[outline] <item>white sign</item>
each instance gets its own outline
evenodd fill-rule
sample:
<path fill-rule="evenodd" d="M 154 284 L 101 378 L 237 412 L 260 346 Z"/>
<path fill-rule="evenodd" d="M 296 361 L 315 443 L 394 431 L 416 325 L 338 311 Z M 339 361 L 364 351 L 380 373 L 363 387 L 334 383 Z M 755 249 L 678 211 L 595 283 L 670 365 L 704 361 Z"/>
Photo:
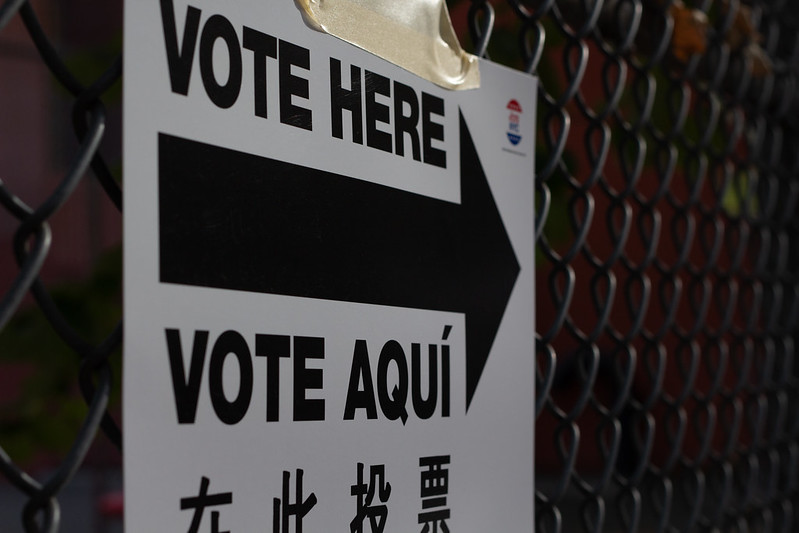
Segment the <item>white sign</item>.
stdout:
<path fill-rule="evenodd" d="M 163 0 L 125 3 L 125 349 L 124 404 L 125 518 L 127 531 L 321 533 L 533 531 L 534 324 L 533 177 L 536 79 L 483 61 L 480 90 L 447 91 L 333 37 L 307 29 L 292 1 Z"/>

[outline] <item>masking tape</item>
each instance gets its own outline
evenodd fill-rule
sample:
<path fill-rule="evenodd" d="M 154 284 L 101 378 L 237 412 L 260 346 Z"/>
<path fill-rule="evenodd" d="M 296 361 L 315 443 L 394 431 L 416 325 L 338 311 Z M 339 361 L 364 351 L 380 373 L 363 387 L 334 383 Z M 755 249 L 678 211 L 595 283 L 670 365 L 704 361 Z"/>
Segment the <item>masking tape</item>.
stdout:
<path fill-rule="evenodd" d="M 315 30 L 330 34 L 393 63 L 444 88 L 455 90 L 479 88 L 480 80 L 477 57 L 462 51 L 452 26 L 445 0 L 294 0 L 301 11 L 306 24 Z"/>

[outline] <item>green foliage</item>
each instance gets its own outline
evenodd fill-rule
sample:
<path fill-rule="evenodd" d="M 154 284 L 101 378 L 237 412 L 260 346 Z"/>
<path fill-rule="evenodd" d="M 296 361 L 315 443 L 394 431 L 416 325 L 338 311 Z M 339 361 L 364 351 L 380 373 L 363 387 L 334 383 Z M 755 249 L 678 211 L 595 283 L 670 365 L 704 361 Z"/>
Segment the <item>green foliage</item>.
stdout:
<path fill-rule="evenodd" d="M 727 214 L 731 217 L 747 216 L 754 217 L 758 215 L 759 211 L 759 204 L 756 192 L 752 190 L 753 183 L 749 176 L 749 172 L 745 169 L 741 169 L 734 176 L 731 184 L 724 193 L 722 200 L 722 207 Z"/>
<path fill-rule="evenodd" d="M 547 183 L 550 194 L 550 205 L 548 214 L 543 226 L 542 232 L 549 245 L 556 251 L 562 251 L 571 240 L 573 233 L 569 216 L 568 202 L 571 194 L 571 189 L 567 182 L 567 175 L 574 175 L 577 167 L 576 159 L 572 153 L 565 150 L 561 158 L 567 174 L 558 169 Z M 536 266 L 543 267 L 546 260 L 542 251 L 536 246 Z M 542 154 L 536 153 L 536 168 L 541 168 L 546 162 Z M 536 207 L 541 205 L 539 198 L 536 198 Z"/>
<path fill-rule="evenodd" d="M 0 373 L 15 368 L 23 377 L 19 394 L 14 397 L 3 397 L 0 406 L 0 444 L 16 462 L 25 463 L 43 452 L 62 453 L 68 449 L 87 411 L 87 407 L 78 390 L 79 357 L 60 339 L 38 307 L 34 305 L 16 314 L 0 334 Z M 112 331 L 121 316 L 121 251 L 118 247 L 100 258 L 93 273 L 86 281 L 63 284 L 49 289 L 52 298 L 72 327 L 86 340 L 98 344 Z M 117 350 L 110 358 L 116 382 L 113 388 L 112 405 L 119 405 L 119 380 L 121 365 L 121 351 Z"/>
<path fill-rule="evenodd" d="M 83 47 L 71 51 L 64 57 L 64 62 L 69 71 L 82 83 L 88 86 L 97 79 L 112 65 L 122 49 L 122 33 L 120 29 L 108 43 L 95 44 L 90 47 Z M 122 86 L 121 81 L 117 81 L 110 89 L 103 94 L 102 100 L 107 105 L 121 104 L 122 96 Z M 61 90 L 66 91 L 63 87 L 54 81 Z"/>

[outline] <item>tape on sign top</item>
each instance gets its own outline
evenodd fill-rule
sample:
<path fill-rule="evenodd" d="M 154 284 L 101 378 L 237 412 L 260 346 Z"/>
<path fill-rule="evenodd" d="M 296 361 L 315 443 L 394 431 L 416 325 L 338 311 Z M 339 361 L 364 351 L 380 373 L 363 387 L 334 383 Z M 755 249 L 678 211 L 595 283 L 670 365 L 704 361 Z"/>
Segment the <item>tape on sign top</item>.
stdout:
<path fill-rule="evenodd" d="M 477 88 L 481 84 L 477 57 L 463 51 L 453 30 L 445 0 L 294 0 L 308 26 L 318 31 L 330 34 L 372 53 L 438 85 L 447 89 L 460 90 Z"/>

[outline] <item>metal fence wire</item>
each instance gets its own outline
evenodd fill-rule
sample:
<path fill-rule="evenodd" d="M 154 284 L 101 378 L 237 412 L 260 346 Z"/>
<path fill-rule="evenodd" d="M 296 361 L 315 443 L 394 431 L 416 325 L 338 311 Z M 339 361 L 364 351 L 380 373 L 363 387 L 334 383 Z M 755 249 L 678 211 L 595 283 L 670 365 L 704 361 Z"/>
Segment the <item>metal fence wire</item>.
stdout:
<path fill-rule="evenodd" d="M 470 35 L 473 52 L 540 76 L 536 173 L 536 363 L 536 531 L 799 531 L 799 378 L 794 347 L 799 313 L 799 227 L 795 213 L 799 191 L 799 101 L 796 82 L 799 69 L 799 4 L 786 0 L 467 0 L 449 2 L 454 23 Z M 39 481 L 29 475 L 0 447 L 0 471 L 28 500 L 20 516 L 26 531 L 59 531 L 59 495 L 73 478 L 100 431 L 121 447 L 120 430 L 107 411 L 112 385 L 109 356 L 121 343 L 121 325 L 97 345 L 80 336 L 39 277 L 51 246 L 51 220 L 85 178 L 98 180 L 111 203 L 121 209 L 121 190 L 99 150 L 107 126 L 103 98 L 123 74 L 119 57 L 96 80 L 79 81 L 64 61 L 27 0 L 8 0 L 0 8 L 0 39 L 11 20 L 19 16 L 42 61 L 73 98 L 72 128 L 80 145 L 57 186 L 38 205 L 30 205 L 13 187 L 27 179 L 0 167 L 0 205 L 16 222 L 16 232 L 4 253 L 14 257 L 19 268 L 0 299 L 0 330 L 19 312 L 28 293 L 64 344 L 79 356 L 79 387 L 88 406 L 71 448 L 51 477 Z"/>

